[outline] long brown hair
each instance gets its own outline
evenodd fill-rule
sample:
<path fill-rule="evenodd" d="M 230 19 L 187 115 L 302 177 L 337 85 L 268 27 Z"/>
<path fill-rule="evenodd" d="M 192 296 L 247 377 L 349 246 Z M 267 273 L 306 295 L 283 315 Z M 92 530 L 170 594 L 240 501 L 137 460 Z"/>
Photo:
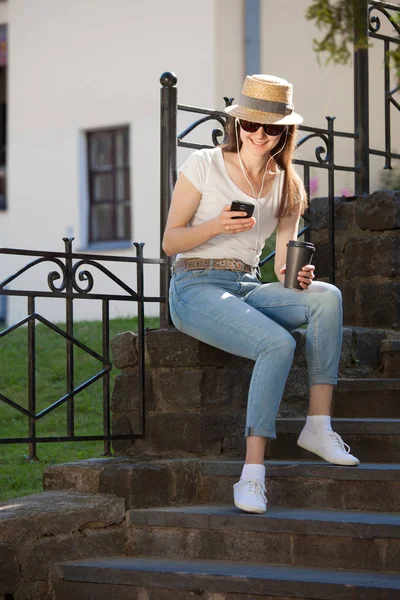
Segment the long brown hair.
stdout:
<path fill-rule="evenodd" d="M 297 127 L 296 125 L 289 125 L 287 135 L 282 134 L 280 139 L 274 150 L 274 154 L 277 153 L 274 160 L 280 169 L 284 171 L 284 181 L 281 201 L 276 214 L 277 219 L 282 217 L 295 215 L 299 209 L 302 215 L 307 206 L 307 198 L 303 183 L 299 176 L 293 168 L 293 157 L 295 146 Z M 224 152 L 238 152 L 242 145 L 239 129 L 236 137 L 235 126 L 236 122 L 235 118 L 229 117 L 227 121 L 225 142 L 220 145 Z M 237 138 L 239 145 L 239 150 L 237 146 Z M 240 128 L 239 122 L 236 127 Z"/>

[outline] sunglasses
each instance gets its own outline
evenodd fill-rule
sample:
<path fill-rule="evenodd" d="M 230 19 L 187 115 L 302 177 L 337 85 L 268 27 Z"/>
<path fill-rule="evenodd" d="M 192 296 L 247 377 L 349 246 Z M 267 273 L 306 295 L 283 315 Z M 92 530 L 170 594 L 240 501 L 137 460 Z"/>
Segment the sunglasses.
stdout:
<path fill-rule="evenodd" d="M 255 133 L 262 126 L 264 133 L 270 136 L 278 136 L 283 133 L 286 127 L 285 125 L 273 124 L 265 124 L 239 119 L 240 127 L 245 131 L 249 133 Z"/>

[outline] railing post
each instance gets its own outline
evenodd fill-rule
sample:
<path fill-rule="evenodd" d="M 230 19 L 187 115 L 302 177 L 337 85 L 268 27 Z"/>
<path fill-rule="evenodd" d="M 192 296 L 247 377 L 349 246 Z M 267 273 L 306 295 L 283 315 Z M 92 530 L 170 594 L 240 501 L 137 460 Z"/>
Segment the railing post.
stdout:
<path fill-rule="evenodd" d="M 138 344 L 137 348 L 138 352 L 139 380 L 139 384 L 138 388 L 140 401 L 141 429 L 140 436 L 144 438 L 146 423 L 145 389 L 145 347 L 144 314 L 144 274 L 143 251 L 144 243 L 133 242 L 136 249 L 137 265 L 137 284 L 138 306 L 138 329 L 137 333 L 138 337 Z"/>
<path fill-rule="evenodd" d="M 326 117 L 327 121 L 328 141 L 329 171 L 328 169 L 328 229 L 329 251 L 329 279 L 330 283 L 335 284 L 335 265 L 336 261 L 335 256 L 335 207 L 334 184 L 334 123 L 335 117 Z"/>
<path fill-rule="evenodd" d="M 73 275 L 72 270 L 73 266 L 72 257 L 72 243 L 75 238 L 63 238 L 65 246 L 66 260 L 65 259 L 66 273 L 66 332 L 68 336 L 73 337 L 74 333 L 73 304 L 72 291 L 73 293 Z M 74 346 L 73 342 L 67 339 L 66 342 L 66 369 L 67 393 L 72 393 L 75 387 L 74 378 Z M 74 396 L 67 400 L 67 435 L 72 438 L 75 435 L 74 410 L 75 399 Z"/>
<path fill-rule="evenodd" d="M 28 404 L 29 412 L 34 415 L 36 414 L 36 338 L 35 325 L 36 325 L 34 316 L 35 312 L 35 296 L 28 296 L 28 315 L 31 317 L 28 322 Z M 29 447 L 29 460 L 38 461 L 37 453 L 36 432 L 36 418 L 29 416 L 29 436 L 30 440 Z"/>
<path fill-rule="evenodd" d="M 369 194 L 369 83 L 368 60 L 368 0 L 357 0 L 354 4 L 354 109 L 355 153 L 354 158 L 355 166 L 358 170 L 355 173 L 355 195 Z"/>
<path fill-rule="evenodd" d="M 177 87 L 176 89 L 177 78 L 173 73 L 165 72 L 160 77 L 161 88 L 160 143 L 161 148 L 160 161 L 160 171 L 161 175 L 160 188 L 160 257 L 167 258 L 162 248 L 162 239 L 166 223 L 173 190 L 176 180 L 176 155 L 177 133 Z M 160 296 L 165 296 L 166 302 L 160 304 L 160 327 L 167 327 L 171 325 L 169 314 L 168 297 L 168 293 L 170 278 L 170 261 L 168 258 L 166 265 L 161 267 L 160 274 Z"/>

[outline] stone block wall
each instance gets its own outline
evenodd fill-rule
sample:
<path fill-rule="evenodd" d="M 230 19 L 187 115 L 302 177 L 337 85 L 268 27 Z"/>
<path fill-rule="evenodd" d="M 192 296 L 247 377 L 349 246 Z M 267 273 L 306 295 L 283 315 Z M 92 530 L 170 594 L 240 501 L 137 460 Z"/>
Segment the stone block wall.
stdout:
<path fill-rule="evenodd" d="M 125 553 L 126 537 L 125 500 L 112 494 L 96 494 L 55 490 L 13 499 L 7 502 L 0 503 L 0 598 L 18 600 L 55 600 L 50 576 L 54 563 L 63 561 Z"/>
<path fill-rule="evenodd" d="M 238 457 L 244 454 L 244 433 L 248 390 L 253 366 L 253 361 L 231 355 L 200 342 L 172 328 L 163 330 L 149 330 L 146 335 L 146 380 L 145 393 L 146 439 L 113 441 L 115 454 L 135 457 L 152 456 L 164 457 L 217 456 Z M 112 398 L 113 434 L 139 433 L 140 429 L 140 404 L 138 388 L 138 376 L 136 336 L 129 331 L 116 336 L 111 342 L 115 366 L 123 371 L 116 379 Z M 308 399 L 307 371 L 305 353 L 305 329 L 293 332 L 297 344 L 293 366 L 289 375 L 279 413 L 281 417 L 306 416 Z M 357 337 L 351 329 L 345 329 L 340 367 L 343 372 L 357 364 Z"/>
<path fill-rule="evenodd" d="M 400 330 L 400 192 L 390 191 L 378 191 L 367 197 L 335 198 L 335 232 L 336 284 L 342 290 L 344 311 L 344 324 L 352 325 Z M 328 249 L 327 198 L 311 200 L 311 238 L 317 248 L 317 253 L 314 259 L 317 277 L 322 278 L 328 276 Z"/>

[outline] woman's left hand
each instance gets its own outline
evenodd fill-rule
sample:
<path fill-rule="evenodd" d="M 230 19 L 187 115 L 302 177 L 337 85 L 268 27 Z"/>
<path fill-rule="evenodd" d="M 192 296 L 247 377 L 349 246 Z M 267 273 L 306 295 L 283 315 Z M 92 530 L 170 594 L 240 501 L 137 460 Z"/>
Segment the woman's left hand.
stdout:
<path fill-rule="evenodd" d="M 300 283 L 301 289 L 307 290 L 315 277 L 314 273 L 315 269 L 315 265 L 304 265 L 302 270 L 298 272 L 298 276 L 297 278 Z M 279 270 L 281 274 L 285 274 L 286 270 L 286 266 Z"/>

